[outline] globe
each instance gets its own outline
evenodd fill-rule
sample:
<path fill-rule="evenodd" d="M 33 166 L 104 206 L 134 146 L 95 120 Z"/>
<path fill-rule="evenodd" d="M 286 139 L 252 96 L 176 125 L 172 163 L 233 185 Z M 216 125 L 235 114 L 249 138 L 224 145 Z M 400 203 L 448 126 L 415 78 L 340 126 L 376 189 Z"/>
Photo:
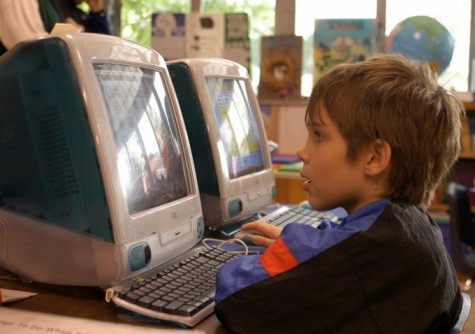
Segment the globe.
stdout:
<path fill-rule="evenodd" d="M 434 71 L 439 74 L 443 72 L 449 65 L 452 58 L 454 47 L 454 39 L 445 26 L 435 19 L 428 16 L 414 16 L 405 19 L 396 25 L 390 33 L 386 41 L 387 43 L 386 47 L 388 52 L 401 54 L 409 58 L 427 62 Z"/>

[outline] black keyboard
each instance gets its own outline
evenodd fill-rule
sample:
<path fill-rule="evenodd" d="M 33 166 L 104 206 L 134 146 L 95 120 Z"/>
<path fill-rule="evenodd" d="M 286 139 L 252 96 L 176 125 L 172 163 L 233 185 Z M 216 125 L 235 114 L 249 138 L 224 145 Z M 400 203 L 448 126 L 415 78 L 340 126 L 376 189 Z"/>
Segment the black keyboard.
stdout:
<path fill-rule="evenodd" d="M 150 318 L 174 322 L 192 327 L 214 311 L 215 282 L 215 276 L 218 269 L 221 265 L 236 257 L 241 256 L 243 253 L 232 252 L 217 247 L 203 248 L 198 253 L 186 258 L 175 264 L 162 270 L 155 274 L 136 283 L 129 288 L 119 292 L 111 299 L 115 304 L 121 307 Z"/>

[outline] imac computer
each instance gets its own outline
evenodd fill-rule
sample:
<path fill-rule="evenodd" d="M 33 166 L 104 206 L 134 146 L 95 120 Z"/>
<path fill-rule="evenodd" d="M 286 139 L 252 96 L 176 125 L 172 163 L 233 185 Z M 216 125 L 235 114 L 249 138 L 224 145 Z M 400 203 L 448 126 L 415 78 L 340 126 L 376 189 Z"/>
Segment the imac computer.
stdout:
<path fill-rule="evenodd" d="M 203 214 L 206 226 L 230 236 L 238 230 L 244 220 L 254 217 L 259 218 L 257 213 L 275 201 L 275 179 L 265 130 L 258 102 L 248 77 L 248 72 L 243 66 L 228 60 L 212 58 L 190 58 L 168 61 L 167 66 L 175 88 L 185 122 L 191 147 L 200 190 Z"/>
<path fill-rule="evenodd" d="M 55 284 L 108 287 L 119 284 L 159 266 L 192 248 L 202 239 L 205 229 L 193 160 L 185 127 L 173 86 L 164 59 L 150 48 L 113 36 L 82 33 L 63 33 L 18 44 L 0 58 L 0 267 L 33 281 Z"/>

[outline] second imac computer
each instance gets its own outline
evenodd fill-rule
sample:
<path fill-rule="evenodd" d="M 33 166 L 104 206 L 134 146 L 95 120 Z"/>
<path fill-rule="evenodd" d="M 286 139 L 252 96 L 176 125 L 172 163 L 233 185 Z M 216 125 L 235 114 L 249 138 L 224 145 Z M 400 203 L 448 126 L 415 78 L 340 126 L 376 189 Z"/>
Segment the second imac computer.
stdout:
<path fill-rule="evenodd" d="M 275 181 L 266 133 L 257 99 L 250 82 L 247 71 L 244 67 L 234 62 L 222 59 L 208 58 L 204 59 L 192 58 L 174 60 L 166 63 L 175 88 L 185 122 L 196 169 L 205 224 L 212 230 L 217 230 L 228 236 L 236 232 L 243 221 L 252 217 L 258 218 L 258 212 L 275 201 Z"/>

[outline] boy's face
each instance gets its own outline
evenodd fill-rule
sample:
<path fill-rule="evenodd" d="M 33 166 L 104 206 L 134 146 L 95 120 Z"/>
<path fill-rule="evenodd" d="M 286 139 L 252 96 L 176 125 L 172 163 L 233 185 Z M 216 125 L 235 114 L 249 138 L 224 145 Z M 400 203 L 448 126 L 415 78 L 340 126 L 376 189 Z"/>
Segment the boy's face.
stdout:
<path fill-rule="evenodd" d="M 368 187 L 368 183 L 365 177 L 364 166 L 365 153 L 360 154 L 356 161 L 348 161 L 347 156 L 347 142 L 329 116 L 325 109 L 321 109 L 320 118 L 314 110 L 312 114 L 310 121 L 307 125 L 308 136 L 304 145 L 299 148 L 297 155 L 304 163 L 300 175 L 307 180 L 302 187 L 308 194 L 309 205 L 318 210 L 327 210 L 342 207 L 349 213 L 367 204 L 366 191 Z"/>

